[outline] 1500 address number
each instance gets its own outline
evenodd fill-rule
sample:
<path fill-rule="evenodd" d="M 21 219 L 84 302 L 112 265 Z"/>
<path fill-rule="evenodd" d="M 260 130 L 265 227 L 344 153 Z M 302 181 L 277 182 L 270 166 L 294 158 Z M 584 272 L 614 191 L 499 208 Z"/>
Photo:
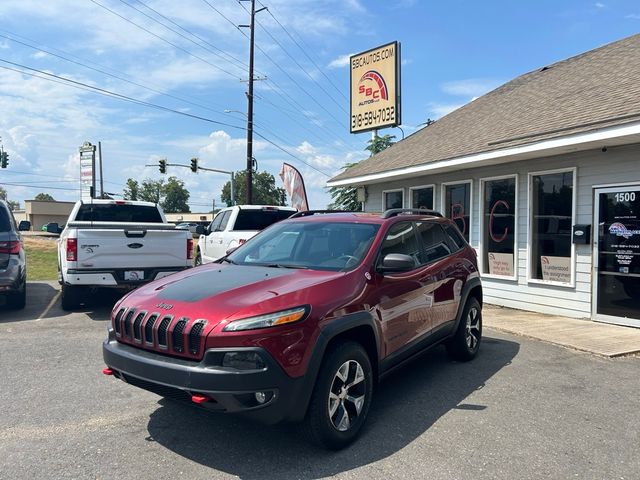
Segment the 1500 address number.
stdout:
<path fill-rule="evenodd" d="M 391 107 L 382 108 L 361 113 L 351 116 L 351 130 L 359 128 L 378 125 L 389 122 L 395 122 L 395 106 L 389 106 Z"/>

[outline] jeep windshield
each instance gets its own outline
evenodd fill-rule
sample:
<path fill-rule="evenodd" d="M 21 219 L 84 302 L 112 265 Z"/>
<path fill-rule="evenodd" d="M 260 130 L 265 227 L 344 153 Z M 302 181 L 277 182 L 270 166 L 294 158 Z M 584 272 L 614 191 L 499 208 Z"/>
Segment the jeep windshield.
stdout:
<path fill-rule="evenodd" d="M 268 228 L 228 256 L 227 260 L 239 265 L 257 265 L 281 268 L 297 268 L 334 271 L 348 271 L 359 265 L 369 249 L 379 228 L 378 224 L 334 222 L 320 223 L 314 222 L 285 222 Z"/>

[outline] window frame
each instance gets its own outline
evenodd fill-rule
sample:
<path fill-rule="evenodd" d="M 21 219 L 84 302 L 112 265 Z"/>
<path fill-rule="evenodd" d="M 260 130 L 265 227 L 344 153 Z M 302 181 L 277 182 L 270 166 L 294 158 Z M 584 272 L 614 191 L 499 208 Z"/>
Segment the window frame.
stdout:
<path fill-rule="evenodd" d="M 402 204 L 400 208 L 405 208 L 405 189 L 403 188 L 396 188 L 398 189 L 393 189 L 383 190 L 382 193 L 382 212 L 383 212 L 389 209 L 386 208 L 386 194 L 388 193 L 401 192 L 402 196 Z"/>
<path fill-rule="evenodd" d="M 470 203 L 469 208 L 469 240 L 466 242 L 471 246 L 473 246 L 473 240 L 474 240 L 472 227 L 473 223 L 473 209 L 474 205 L 473 196 L 473 179 L 471 179 L 458 181 L 444 182 L 441 183 L 441 212 L 444 217 L 449 218 L 446 214 L 446 187 L 466 184 L 470 184 L 470 195 L 469 199 Z M 463 237 L 464 239 L 464 234 L 460 232 Z"/>
<path fill-rule="evenodd" d="M 432 188 L 432 205 L 433 205 L 432 209 L 436 211 L 436 188 L 435 184 L 429 184 L 427 185 L 421 185 L 417 186 L 409 187 L 409 208 L 420 208 L 418 207 L 413 207 L 413 191 L 416 190 L 424 189 L 428 188 Z"/>
<path fill-rule="evenodd" d="M 519 217 L 518 214 L 519 202 L 518 173 L 506 175 L 480 178 L 480 198 L 479 247 L 479 267 L 481 277 L 486 278 L 510 281 L 517 281 L 519 276 L 518 271 L 518 235 L 519 231 L 518 224 Z M 515 194 L 514 217 L 514 263 L 513 268 L 514 272 L 514 276 L 507 276 L 484 273 L 484 268 L 488 265 L 484 265 L 484 212 L 486 199 L 485 198 L 485 182 L 508 179 L 512 177 L 515 181 Z"/>
<path fill-rule="evenodd" d="M 571 273 L 571 281 L 567 283 L 532 278 L 532 268 L 531 264 L 533 260 L 532 251 L 532 228 L 533 224 L 532 197 L 533 177 L 536 176 L 572 172 L 572 209 L 571 226 L 575 225 L 576 221 L 577 199 L 577 167 L 568 167 L 548 170 L 531 172 L 528 173 L 528 190 L 527 213 L 528 224 L 527 243 L 526 279 L 528 284 L 534 284 L 547 285 L 575 289 L 576 275 L 576 251 L 575 244 L 571 240 L 571 255 L 570 259 Z"/>

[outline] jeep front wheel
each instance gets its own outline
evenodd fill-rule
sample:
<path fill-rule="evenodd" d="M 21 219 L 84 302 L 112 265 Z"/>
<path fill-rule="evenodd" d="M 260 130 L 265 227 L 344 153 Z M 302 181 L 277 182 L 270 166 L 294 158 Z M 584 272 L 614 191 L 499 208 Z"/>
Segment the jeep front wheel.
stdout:
<path fill-rule="evenodd" d="M 470 297 L 466 303 L 456 332 L 446 345 L 448 353 L 453 359 L 461 361 L 468 361 L 474 358 L 478 352 L 482 336 L 482 316 L 480 304 L 476 298 Z"/>
<path fill-rule="evenodd" d="M 309 407 L 307 422 L 312 437 L 315 442 L 327 448 L 337 450 L 346 446 L 356 438 L 365 422 L 371 402 L 373 390 L 373 383 L 371 363 L 365 350 L 360 344 L 353 342 L 345 342 L 338 345 L 329 352 L 321 367 Z"/>

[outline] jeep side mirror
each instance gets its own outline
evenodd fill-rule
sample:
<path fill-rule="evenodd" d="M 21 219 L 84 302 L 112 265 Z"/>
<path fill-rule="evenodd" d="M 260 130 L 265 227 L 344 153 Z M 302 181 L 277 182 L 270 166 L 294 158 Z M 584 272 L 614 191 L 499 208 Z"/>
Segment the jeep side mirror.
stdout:
<path fill-rule="evenodd" d="M 18 227 L 19 231 L 29 231 L 31 227 L 31 225 L 30 221 L 25 220 L 21 220 L 23 221 L 20 221 Z"/>
<path fill-rule="evenodd" d="M 410 256 L 405 254 L 395 253 L 388 253 L 383 259 L 381 267 L 380 265 L 380 270 L 385 273 L 399 272 L 403 272 L 412 270 L 416 267 L 416 263 L 414 259 Z"/>

